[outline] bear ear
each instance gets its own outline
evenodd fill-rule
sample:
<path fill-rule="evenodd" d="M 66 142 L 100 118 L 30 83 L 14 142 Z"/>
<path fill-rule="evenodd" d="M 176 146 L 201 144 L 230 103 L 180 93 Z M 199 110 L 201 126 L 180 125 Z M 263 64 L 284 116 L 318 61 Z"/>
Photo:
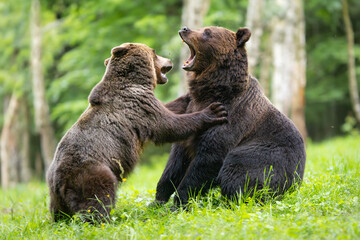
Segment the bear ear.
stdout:
<path fill-rule="evenodd" d="M 110 58 L 106 58 L 108 59 L 105 59 L 104 64 L 106 66 L 107 66 L 110 60 Z"/>
<path fill-rule="evenodd" d="M 121 57 L 123 56 L 128 52 L 128 48 L 123 46 L 117 46 L 119 47 L 115 47 L 111 50 L 111 54 L 115 57 Z"/>
<path fill-rule="evenodd" d="M 249 40 L 251 35 L 251 31 L 247 28 L 239 28 L 236 34 L 237 46 L 238 47 L 244 47 L 245 43 Z"/>

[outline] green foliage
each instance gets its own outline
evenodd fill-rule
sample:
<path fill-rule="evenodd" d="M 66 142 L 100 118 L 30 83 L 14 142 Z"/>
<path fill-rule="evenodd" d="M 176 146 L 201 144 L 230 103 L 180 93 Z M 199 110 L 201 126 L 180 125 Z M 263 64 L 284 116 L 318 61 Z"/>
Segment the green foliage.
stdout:
<path fill-rule="evenodd" d="M 27 21 L 29 17 L 28 12 L 29 6 L 29 2 L 23 2 L 20 0 L 15 0 L 8 2 L 0 2 L 0 12 L 1 16 L 0 27 L 0 31 L 2 34 L 0 40 L 0 47 L 2 51 L 0 58 L 0 99 L 4 99 L 4 97 L 12 93 L 21 96 L 26 92 L 28 92 L 29 84 L 25 81 L 28 74 L 29 58 L 29 33 L 28 29 L 29 25 Z M 0 127 L 2 124 L 2 114 L 0 114 Z M 3 112 L 3 107 L 1 103 L 0 112 Z"/>
<path fill-rule="evenodd" d="M 161 50 L 165 42 L 176 33 L 171 31 L 179 21 L 180 9 L 172 9 L 171 5 L 174 1 L 162 5 L 155 2 L 143 1 L 87 1 L 67 4 L 63 14 L 58 14 L 63 17 L 56 20 L 58 24 L 44 35 L 44 42 L 52 43 L 44 46 L 47 55 L 44 55 L 44 65 L 51 71 L 47 71 L 47 80 L 49 80 L 48 96 L 52 109 L 52 118 L 58 128 L 58 138 L 62 135 L 76 120 L 86 107 L 88 94 L 93 86 L 100 81 L 105 69 L 103 63 L 105 59 L 109 57 L 111 48 L 125 42 L 141 42 L 147 44 L 157 50 L 159 54 L 166 56 Z M 54 11 L 52 18 L 49 14 L 49 25 L 53 23 L 56 14 Z M 152 9 L 152 5 L 158 6 Z M 160 36 L 160 39 L 154 36 Z"/>
<path fill-rule="evenodd" d="M 244 26 L 246 21 L 247 1 L 243 0 L 239 1 L 240 0 L 234 1 L 236 0 L 217 1 L 213 0 L 210 5 L 208 13 L 204 20 L 204 25 L 206 26 L 210 25 L 221 26 L 229 29 L 235 32 L 239 28 Z"/>
<path fill-rule="evenodd" d="M 156 50 L 158 54 L 173 59 L 175 68 L 169 75 L 169 83 L 156 89 L 156 95 L 165 102 L 176 98 L 178 81 L 178 59 L 181 42 L 177 32 L 181 25 L 180 21 L 182 4 L 182 0 L 152 1 L 141 0 L 131 1 L 115 1 L 111 0 L 97 1 L 41 0 L 42 7 L 41 22 L 43 28 L 42 55 L 42 64 L 46 82 L 47 98 L 50 105 L 51 117 L 56 129 L 56 134 L 59 139 L 64 133 L 77 119 L 87 106 L 87 97 L 91 89 L 101 78 L 105 69 L 103 63 L 105 59 L 109 57 L 111 48 L 125 42 L 141 42 L 147 44 Z M 15 89 L 21 94 L 25 92 L 30 92 L 31 86 L 29 66 L 30 52 L 30 33 L 29 18 L 31 1 L 14 0 L 1 3 L 2 20 L 0 24 L 0 30 L 6 34 L 0 41 L 0 45 L 5 51 L 0 58 L 1 67 L 0 76 L 0 83 L 6 87 L 0 89 L 0 99 Z M 235 30 L 245 22 L 246 8 L 246 1 L 227 0 L 227 1 L 212 1 L 208 18 L 204 21 L 210 25 L 220 25 Z M 29 103 L 31 106 L 31 95 L 29 95 Z"/>
<path fill-rule="evenodd" d="M 1 14 L 0 29 L 1 34 L 0 43 L 1 54 L 0 58 L 0 131 L 3 125 L 4 117 L 3 113 L 5 105 L 8 101 L 11 95 L 14 94 L 18 97 L 29 97 L 30 83 L 26 81 L 29 73 L 29 41 L 28 20 L 29 16 L 28 11 L 30 5 L 28 1 L 24 2 L 20 0 L 16 0 L 12 1 L 0 1 L 0 16 Z"/>
<path fill-rule="evenodd" d="M 177 93 L 179 64 L 178 59 L 182 42 L 177 32 L 180 27 L 181 5 L 181 1 L 147 1 L 143 0 L 133 1 L 116 1 L 108 0 L 99 2 L 95 1 L 67 3 L 66 8 L 53 6 L 61 10 L 47 12 L 44 16 L 44 26 L 56 26 L 48 29 L 44 35 L 44 50 L 43 63 L 46 69 L 46 79 L 48 83 L 47 95 L 51 108 L 52 119 L 56 127 L 57 138 L 61 137 L 77 119 L 87 106 L 87 97 L 91 89 L 101 78 L 105 69 L 103 61 L 110 56 L 111 48 L 124 42 L 141 42 L 147 44 L 156 50 L 158 54 L 173 60 L 174 68 L 168 75 L 169 81 L 166 85 L 157 87 L 155 95 L 165 102 L 175 99 Z M 233 8 L 226 8 L 214 0 L 209 14 L 222 14 L 216 18 L 208 20 L 208 24 L 220 24 L 225 27 L 237 29 L 245 20 L 236 11 L 240 9 L 244 12 L 246 8 L 244 1 L 240 4 L 235 1 L 230 1 Z M 235 17 L 238 21 L 229 21 Z M 150 153 L 158 152 L 151 149 Z M 61 18 L 57 19 L 58 14 Z"/>
<path fill-rule="evenodd" d="M 117 207 L 112 213 L 112 221 L 108 223 L 95 225 L 83 224 L 78 216 L 68 222 L 51 223 L 47 206 L 49 199 L 46 186 L 42 183 L 34 183 L 19 186 L 6 192 L 0 190 L 0 236 L 4 239 L 145 239 L 254 239 L 360 239 L 360 198 L 360 152 L 358 148 L 360 136 L 335 139 L 318 144 L 308 144 L 307 149 L 307 162 L 304 181 L 300 188 L 280 199 L 261 204 L 249 199 L 248 203 L 226 203 L 222 198 L 218 189 L 212 191 L 207 196 L 198 198 L 191 203 L 191 207 L 189 211 L 170 212 L 168 207 L 173 206 L 171 202 L 165 206 L 158 209 L 149 208 L 148 204 L 154 199 L 156 183 L 160 176 L 167 158 L 166 154 L 156 161 L 152 161 L 154 165 L 145 165 L 137 168 L 127 181 L 122 183 L 119 190 Z"/>
<path fill-rule="evenodd" d="M 341 127 L 344 122 L 346 117 L 352 114 L 349 92 L 347 64 L 347 42 L 342 15 L 342 5 L 340 0 L 335 1 L 317 0 L 304 1 L 306 26 L 307 72 L 306 103 L 306 121 L 310 137 L 314 139 L 319 139 L 336 135 L 341 133 Z M 360 37 L 360 32 L 356 30 L 360 25 L 360 21 L 355 17 L 360 14 L 360 5 L 359 1 L 349 1 L 351 18 L 355 35 L 355 54 L 357 66 L 357 72 L 360 72 L 360 47 L 359 43 Z M 358 76 L 359 84 L 360 80 Z"/>
<path fill-rule="evenodd" d="M 56 136 L 59 140 L 78 118 L 88 105 L 87 97 L 93 86 L 100 81 L 105 69 L 103 61 L 110 56 L 111 48 L 125 42 L 142 42 L 154 48 L 158 54 L 173 60 L 174 68 L 168 75 L 169 81 L 166 85 L 157 87 L 155 94 L 165 103 L 177 97 L 179 77 L 179 54 L 182 43 L 177 32 L 181 25 L 182 0 L 150 1 L 144 0 L 124 1 L 105 0 L 101 1 L 71 0 L 41 0 L 42 47 L 42 63 L 46 86 L 46 96 L 50 107 L 51 119 L 55 129 Z M 305 11 L 307 47 L 307 64 L 306 115 L 308 131 L 311 138 L 316 140 L 342 133 L 341 128 L 347 116 L 351 116 L 351 107 L 348 90 L 346 41 L 341 12 L 341 1 L 310 0 L 304 1 Z M 0 47 L 2 51 L 0 58 L 0 100 L 5 103 L 12 93 L 26 97 L 31 120 L 33 115 L 30 67 L 30 28 L 29 24 L 31 1 L 20 0 L 0 1 L 1 20 L 0 25 Z M 245 24 L 248 0 L 230 0 L 218 1 L 212 0 L 208 13 L 204 20 L 204 25 L 214 25 L 226 27 L 234 31 Z M 355 34 L 355 52 L 358 73 L 360 73 L 360 32 L 355 30 L 360 28 L 360 1 L 350 0 L 350 12 Z M 278 9 L 271 1 L 266 1 L 266 8 L 264 14 L 264 21 L 270 21 L 272 15 L 277 13 Z M 143 158 L 147 163 L 152 155 L 162 154 L 162 149 L 155 149 L 151 146 Z M 4 104 L 0 104 L 0 130 L 3 123 Z M 30 131 L 33 137 L 34 127 L 32 123 Z M 263 34 L 269 36 L 268 27 Z"/>
<path fill-rule="evenodd" d="M 345 123 L 341 126 L 341 130 L 345 133 L 347 134 L 356 135 L 360 133 L 358 129 L 356 127 L 357 122 L 355 118 L 351 116 L 347 116 L 345 120 Z"/>

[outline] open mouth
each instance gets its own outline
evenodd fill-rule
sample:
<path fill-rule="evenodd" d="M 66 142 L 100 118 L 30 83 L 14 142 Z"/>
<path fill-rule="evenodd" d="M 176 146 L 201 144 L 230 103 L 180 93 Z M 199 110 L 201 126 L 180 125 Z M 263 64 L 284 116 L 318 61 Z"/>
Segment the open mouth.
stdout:
<path fill-rule="evenodd" d="M 196 58 L 196 52 L 194 48 L 190 42 L 183 38 L 184 37 L 180 34 L 181 39 L 182 37 L 183 42 L 185 42 L 188 46 L 190 50 L 190 54 L 191 54 L 189 58 L 185 61 L 182 67 L 185 70 L 189 70 L 194 66 Z"/>
<path fill-rule="evenodd" d="M 160 80 L 159 84 L 163 84 L 167 83 L 168 79 L 167 80 L 166 73 L 168 72 L 172 69 L 172 65 L 166 65 L 168 66 L 163 66 L 160 70 L 161 82 Z"/>
<path fill-rule="evenodd" d="M 161 73 L 161 76 L 162 82 L 167 82 L 168 80 L 165 74 L 163 73 Z"/>

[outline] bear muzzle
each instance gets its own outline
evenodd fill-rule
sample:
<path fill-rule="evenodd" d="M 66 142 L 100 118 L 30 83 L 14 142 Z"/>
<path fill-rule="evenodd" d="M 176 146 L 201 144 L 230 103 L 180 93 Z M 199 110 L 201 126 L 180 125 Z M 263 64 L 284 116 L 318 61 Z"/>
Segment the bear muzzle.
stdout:
<path fill-rule="evenodd" d="M 166 73 L 168 72 L 172 69 L 173 65 L 170 59 L 165 58 L 157 55 L 158 66 L 160 66 L 160 80 L 158 76 L 158 84 L 163 84 L 167 83 L 168 79 L 167 80 Z"/>

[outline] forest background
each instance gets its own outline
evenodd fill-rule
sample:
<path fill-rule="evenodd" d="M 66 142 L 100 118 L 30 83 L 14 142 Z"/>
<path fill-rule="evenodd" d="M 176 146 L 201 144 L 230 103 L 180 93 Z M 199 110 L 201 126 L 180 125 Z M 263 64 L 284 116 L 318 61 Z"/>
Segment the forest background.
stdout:
<path fill-rule="evenodd" d="M 111 48 L 125 42 L 142 42 L 155 49 L 157 54 L 172 59 L 175 67 L 168 75 L 169 81 L 166 85 L 157 87 L 156 96 L 164 102 L 170 101 L 186 91 L 186 77 L 180 67 L 188 54 L 177 32 L 184 25 L 193 28 L 211 25 L 221 26 L 236 31 L 239 27 L 248 26 L 253 34 L 248 46 L 250 73 L 259 79 L 268 97 L 286 114 L 293 119 L 308 142 L 318 141 L 341 135 L 358 134 L 359 121 L 358 84 L 356 77 L 360 72 L 359 62 L 360 56 L 360 1 L 352 0 L 308 0 L 304 1 L 234 0 L 211 1 L 207 0 L 151 0 L 117 0 L 89 1 L 83 0 L 0 0 L 0 48 L 2 52 L 0 56 L 0 133 L 1 183 L 4 188 L 35 179 L 42 179 L 59 140 L 78 118 L 88 105 L 87 97 L 90 91 L 101 78 L 105 70 L 103 62 L 109 57 Z M 150 163 L 169 151 L 169 145 L 158 147 L 148 145 L 142 157 L 142 164 Z"/>

